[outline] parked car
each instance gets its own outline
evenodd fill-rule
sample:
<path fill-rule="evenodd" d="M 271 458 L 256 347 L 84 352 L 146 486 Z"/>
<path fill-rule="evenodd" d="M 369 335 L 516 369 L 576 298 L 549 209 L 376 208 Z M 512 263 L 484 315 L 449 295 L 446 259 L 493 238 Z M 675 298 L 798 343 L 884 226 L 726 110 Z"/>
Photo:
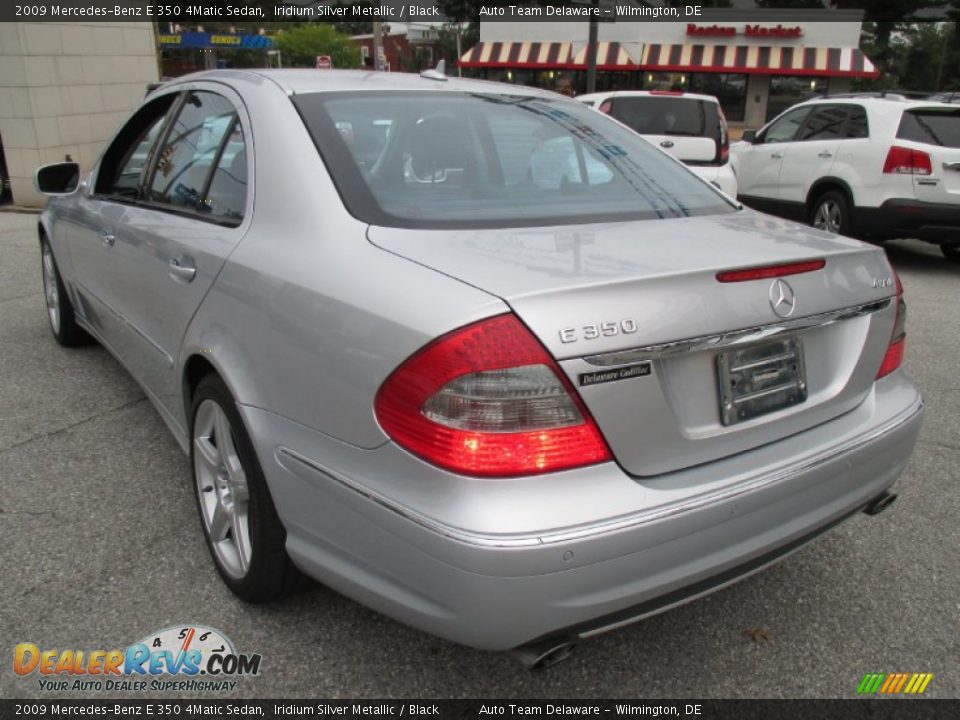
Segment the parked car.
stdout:
<path fill-rule="evenodd" d="M 960 263 L 960 107 L 944 103 L 906 100 L 889 97 L 830 97 L 802 103 L 790 108 L 757 132 L 745 131 L 742 142 L 733 145 L 731 163 L 738 177 L 740 199 L 752 207 L 785 217 L 800 220 L 827 231 L 879 241 L 901 237 L 916 237 L 939 245 L 946 258 Z"/>
<path fill-rule="evenodd" d="M 729 165 L 729 137 L 726 119 L 716 98 L 712 96 L 674 91 L 618 91 L 580 95 L 576 99 L 620 121 L 688 166 L 694 172 L 732 197 L 737 195 L 736 177 Z"/>
<path fill-rule="evenodd" d="M 129 369 L 189 457 L 202 529 L 219 576 L 240 598 L 259 603 L 291 591 L 302 572 L 402 622 L 473 647 L 516 651 L 532 666 L 560 660 L 578 637 L 662 611 L 764 568 L 852 514 L 886 509 L 918 436 L 923 401 L 900 369 L 905 345 L 904 294 L 882 249 L 746 210 L 620 124 L 572 100 L 537 89 L 442 77 L 343 71 L 253 70 L 202 73 L 171 81 L 143 101 L 86 176 L 71 162 L 38 169 L 36 185 L 51 198 L 38 223 L 47 314 L 56 341 L 68 347 L 95 337 Z"/>

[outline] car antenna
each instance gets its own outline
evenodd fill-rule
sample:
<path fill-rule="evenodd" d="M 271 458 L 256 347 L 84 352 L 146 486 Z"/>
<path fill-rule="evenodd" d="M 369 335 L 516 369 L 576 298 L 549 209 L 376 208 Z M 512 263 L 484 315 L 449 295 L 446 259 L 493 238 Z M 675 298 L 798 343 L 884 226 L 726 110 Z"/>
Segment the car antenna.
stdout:
<path fill-rule="evenodd" d="M 434 69 L 428 69 L 419 74 L 423 78 L 438 81 L 447 81 L 448 79 L 445 73 L 445 59 L 441 58 Z"/>

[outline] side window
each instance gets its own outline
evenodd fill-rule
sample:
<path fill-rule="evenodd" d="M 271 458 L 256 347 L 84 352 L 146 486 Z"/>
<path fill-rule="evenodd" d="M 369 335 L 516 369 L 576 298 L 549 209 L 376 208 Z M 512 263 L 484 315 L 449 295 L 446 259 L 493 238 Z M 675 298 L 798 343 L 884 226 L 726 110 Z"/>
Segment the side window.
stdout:
<path fill-rule="evenodd" d="M 242 127 L 238 119 L 235 119 L 213 174 L 203 205 L 203 211 L 208 213 L 211 217 L 226 221 L 239 221 L 243 219 L 247 193 L 247 154 Z"/>
<path fill-rule="evenodd" d="M 157 153 L 153 175 L 148 184 L 146 199 L 150 202 L 200 212 L 205 212 L 204 201 L 208 180 L 214 168 L 223 158 L 220 152 L 222 143 L 230 138 L 236 119 L 235 109 L 227 99 L 213 93 L 198 91 L 188 94 Z M 228 159 L 235 159 L 235 154 Z"/>
<path fill-rule="evenodd" d="M 110 195 L 134 200 L 138 198 L 143 175 L 154 147 L 177 95 L 169 94 L 146 104 L 133 115 L 104 154 L 98 174 L 94 191 L 101 195 Z"/>
<path fill-rule="evenodd" d="M 841 105 L 832 105 L 816 107 L 807 120 L 800 132 L 797 139 L 801 141 L 826 140 L 834 140 L 844 138 L 848 113 L 847 108 Z"/>
<path fill-rule="evenodd" d="M 862 106 L 854 105 L 849 107 L 849 120 L 846 137 L 851 139 L 866 138 L 869 136 L 867 116 L 865 110 Z"/>
<path fill-rule="evenodd" d="M 763 143 L 775 143 L 792 141 L 796 135 L 799 128 L 803 123 L 812 108 L 804 107 L 789 112 L 774 122 L 769 126 L 764 134 L 763 139 Z"/>

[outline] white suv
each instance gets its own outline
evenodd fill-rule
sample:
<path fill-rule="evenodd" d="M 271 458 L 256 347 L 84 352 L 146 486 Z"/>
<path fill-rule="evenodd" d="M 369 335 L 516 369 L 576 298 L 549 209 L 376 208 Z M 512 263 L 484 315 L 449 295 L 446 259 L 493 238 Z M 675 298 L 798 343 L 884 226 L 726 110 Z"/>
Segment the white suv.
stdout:
<path fill-rule="evenodd" d="M 729 164 L 729 138 L 726 120 L 717 99 L 713 96 L 672 91 L 653 91 L 618 91 L 580 95 L 576 99 L 618 120 L 688 166 L 695 173 L 733 198 L 737 195 L 736 178 Z"/>
<path fill-rule="evenodd" d="M 731 147 L 731 164 L 737 176 L 740 200 L 756 209 L 805 222 L 827 231 L 879 241 L 899 237 L 913 237 L 939 244 L 946 258 L 960 263 L 960 106 L 930 101 L 908 101 L 900 97 L 861 97 L 852 95 L 827 97 L 801 103 L 785 111 L 758 132 L 744 131 L 743 141 Z"/>

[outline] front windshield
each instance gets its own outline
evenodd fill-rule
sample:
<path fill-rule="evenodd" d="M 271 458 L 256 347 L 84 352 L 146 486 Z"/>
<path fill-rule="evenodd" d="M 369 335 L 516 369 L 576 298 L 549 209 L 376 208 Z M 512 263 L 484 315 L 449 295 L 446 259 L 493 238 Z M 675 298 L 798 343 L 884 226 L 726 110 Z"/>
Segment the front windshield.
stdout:
<path fill-rule="evenodd" d="M 561 224 L 614 220 L 682 217 L 733 211 L 733 206 L 683 167 L 629 130 L 575 101 L 550 98 L 455 92 L 411 93 L 352 92 L 299 95 L 294 98 L 350 213 L 371 224 L 404 227 L 498 227 Z"/>

